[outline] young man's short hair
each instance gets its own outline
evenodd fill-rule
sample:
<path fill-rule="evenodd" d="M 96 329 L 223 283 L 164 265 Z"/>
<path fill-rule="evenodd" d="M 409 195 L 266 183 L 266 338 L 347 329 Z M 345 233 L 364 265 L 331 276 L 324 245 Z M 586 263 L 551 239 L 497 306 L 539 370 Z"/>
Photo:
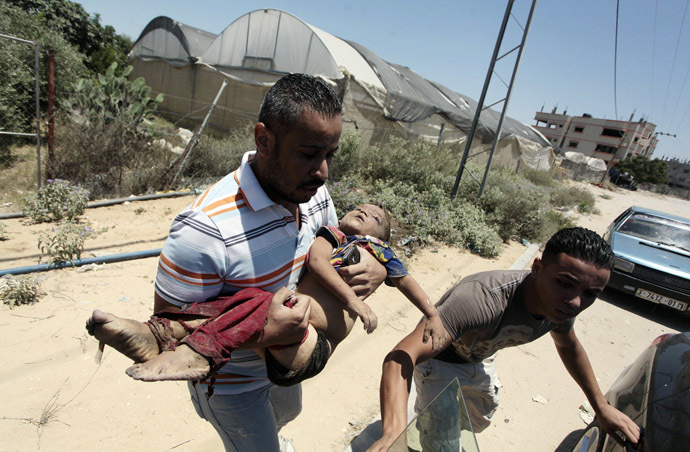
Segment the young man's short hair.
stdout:
<path fill-rule="evenodd" d="M 329 85 L 321 79 L 305 74 L 288 74 L 277 81 L 269 90 L 261 105 L 258 120 L 264 124 L 267 128 L 277 134 L 281 134 L 286 129 L 295 124 L 304 110 L 310 111 L 321 114 L 328 118 L 331 118 L 342 113 L 342 103 Z"/>
<path fill-rule="evenodd" d="M 547 261 L 554 258 L 558 254 L 563 253 L 588 263 L 590 263 L 599 268 L 610 270 L 613 268 L 614 256 L 609 244 L 604 241 L 603 238 L 593 231 L 585 228 L 576 227 L 574 228 L 565 228 L 555 233 L 548 241 L 542 255 L 542 261 Z"/>

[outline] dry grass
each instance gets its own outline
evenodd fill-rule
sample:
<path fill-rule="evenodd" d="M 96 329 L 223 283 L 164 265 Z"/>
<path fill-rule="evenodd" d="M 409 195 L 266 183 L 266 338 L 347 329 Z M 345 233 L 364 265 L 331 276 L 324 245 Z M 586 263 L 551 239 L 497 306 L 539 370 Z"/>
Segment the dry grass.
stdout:
<path fill-rule="evenodd" d="M 29 193 L 34 193 L 37 191 L 36 154 L 36 145 L 26 145 L 12 149 L 12 154 L 15 158 L 12 164 L 6 168 L 0 168 L 0 206 L 8 203 L 12 203 L 11 207 L 4 211 L 20 211 L 23 206 L 22 200 Z M 42 154 L 44 154 L 44 148 L 42 147 Z"/>

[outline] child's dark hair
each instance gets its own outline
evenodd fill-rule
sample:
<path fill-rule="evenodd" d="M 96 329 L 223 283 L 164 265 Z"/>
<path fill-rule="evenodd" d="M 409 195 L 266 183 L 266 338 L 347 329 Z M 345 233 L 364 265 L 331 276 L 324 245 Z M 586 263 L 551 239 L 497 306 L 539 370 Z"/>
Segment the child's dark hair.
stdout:
<path fill-rule="evenodd" d="M 389 211 L 384 207 L 380 204 L 376 203 L 372 203 L 383 211 L 384 215 L 382 219 L 381 228 L 381 233 L 379 238 L 387 242 L 390 240 L 391 234 L 391 216 Z"/>
<path fill-rule="evenodd" d="M 548 261 L 560 253 L 564 253 L 570 256 L 591 264 L 599 268 L 610 270 L 613 268 L 614 256 L 609 244 L 604 241 L 603 238 L 593 231 L 585 228 L 577 227 L 573 228 L 565 228 L 555 233 L 548 241 L 542 255 L 542 261 Z"/>

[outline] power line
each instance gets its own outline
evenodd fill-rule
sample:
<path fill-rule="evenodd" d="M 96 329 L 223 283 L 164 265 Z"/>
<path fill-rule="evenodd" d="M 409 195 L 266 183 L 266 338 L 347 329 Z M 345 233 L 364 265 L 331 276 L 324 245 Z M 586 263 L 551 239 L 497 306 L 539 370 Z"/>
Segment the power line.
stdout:
<path fill-rule="evenodd" d="M 669 129 L 674 121 L 679 102 L 682 96 L 688 77 L 690 73 L 690 64 L 689 64 L 679 93 L 676 98 L 674 109 L 671 118 L 669 122 Z M 684 26 L 684 20 L 681 26 L 681 33 Z M 687 9 L 687 5 L 689 2 L 686 5 L 686 11 Z"/>
<path fill-rule="evenodd" d="M 654 85 L 655 87 L 654 80 L 655 61 L 656 47 L 657 22 L 658 8 L 658 0 L 656 0 L 655 3 L 654 24 L 653 29 L 653 46 L 652 53 L 651 76 L 651 117 L 654 118 Z"/>
<path fill-rule="evenodd" d="M 680 44 L 680 40 L 682 33 L 688 6 L 690 4 L 690 0 L 687 0 L 684 10 L 683 17 L 681 21 L 681 26 L 678 35 L 676 46 L 674 53 L 671 69 L 669 76 L 669 80 L 666 93 L 664 102 L 664 106 L 662 114 L 662 124 L 665 118 L 666 112 L 667 102 L 671 84 L 672 76 L 674 71 L 677 55 L 678 49 Z"/>
<path fill-rule="evenodd" d="M 617 62 L 618 40 L 619 11 L 620 2 L 621 1 L 617 0 L 616 9 L 615 34 L 614 59 L 614 78 L 613 82 L 614 98 L 614 105 L 615 119 L 618 120 L 617 105 Z"/>

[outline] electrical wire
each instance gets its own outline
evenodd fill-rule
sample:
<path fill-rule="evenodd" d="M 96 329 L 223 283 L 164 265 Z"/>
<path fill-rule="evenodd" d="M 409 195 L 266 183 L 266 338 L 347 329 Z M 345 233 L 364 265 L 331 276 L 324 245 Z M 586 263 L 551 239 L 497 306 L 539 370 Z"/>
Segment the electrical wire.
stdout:
<path fill-rule="evenodd" d="M 651 117 L 654 118 L 654 85 L 655 87 L 654 80 L 655 61 L 656 49 L 656 41 L 657 27 L 658 5 L 658 0 L 656 0 L 655 3 L 654 21 L 653 30 L 653 45 L 652 52 L 651 75 Z"/>
<path fill-rule="evenodd" d="M 688 77 L 690 74 L 690 64 L 688 64 L 688 68 L 684 77 L 679 94 L 676 96 L 676 100 L 675 104 L 671 118 L 669 122 L 669 128 L 671 128 L 675 118 L 678 106 L 688 79 Z M 684 20 L 681 26 L 681 34 L 684 26 Z M 686 11 L 687 9 L 687 5 L 690 1 L 686 5 Z M 685 14 L 684 17 L 685 19 Z M 680 123 L 679 126 L 680 128 Z"/>
<path fill-rule="evenodd" d="M 617 64 L 618 42 L 618 34 L 619 18 L 619 14 L 620 0 L 617 0 L 616 5 L 616 15 L 615 28 L 614 65 L 614 78 L 613 82 L 614 98 L 614 105 L 615 119 L 618 120 L 617 105 Z"/>
<path fill-rule="evenodd" d="M 667 102 L 669 94 L 671 84 L 672 76 L 674 71 L 677 55 L 686 15 L 688 8 L 689 3 L 690 5 L 690 0 L 687 0 L 685 6 L 677 41 L 670 72 L 669 77 L 669 81 L 667 87 L 662 115 L 662 124 L 665 122 Z"/>

